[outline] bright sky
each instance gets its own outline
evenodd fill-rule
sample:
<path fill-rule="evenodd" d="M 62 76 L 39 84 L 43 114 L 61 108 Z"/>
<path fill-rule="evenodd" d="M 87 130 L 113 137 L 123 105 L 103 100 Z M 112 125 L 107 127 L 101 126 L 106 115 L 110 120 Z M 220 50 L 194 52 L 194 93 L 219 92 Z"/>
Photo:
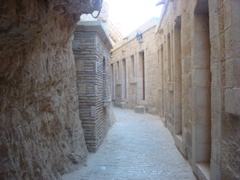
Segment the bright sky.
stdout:
<path fill-rule="evenodd" d="M 122 32 L 123 36 L 126 36 L 132 32 L 152 17 L 160 17 L 161 11 L 161 7 L 163 6 L 156 6 L 157 2 L 159 2 L 159 0 L 103 0 L 109 4 L 109 18 L 112 22 L 115 25 L 120 26 L 121 30 L 119 31 Z"/>

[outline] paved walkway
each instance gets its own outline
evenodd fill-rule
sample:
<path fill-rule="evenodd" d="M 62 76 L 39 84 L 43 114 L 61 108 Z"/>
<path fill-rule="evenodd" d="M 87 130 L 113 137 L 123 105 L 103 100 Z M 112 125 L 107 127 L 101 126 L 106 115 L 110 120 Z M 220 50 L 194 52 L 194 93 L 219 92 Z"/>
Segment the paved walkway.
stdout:
<path fill-rule="evenodd" d="M 123 110 L 118 108 L 114 108 L 115 115 L 117 120 L 113 127 L 110 130 L 106 139 L 99 149 L 96 154 L 89 154 L 87 165 L 72 173 L 63 176 L 63 180 L 187 180 L 195 180 L 195 178 L 188 163 L 184 159 L 175 146 L 172 136 L 162 123 L 159 117 L 147 114 L 137 114 L 130 110 Z"/>

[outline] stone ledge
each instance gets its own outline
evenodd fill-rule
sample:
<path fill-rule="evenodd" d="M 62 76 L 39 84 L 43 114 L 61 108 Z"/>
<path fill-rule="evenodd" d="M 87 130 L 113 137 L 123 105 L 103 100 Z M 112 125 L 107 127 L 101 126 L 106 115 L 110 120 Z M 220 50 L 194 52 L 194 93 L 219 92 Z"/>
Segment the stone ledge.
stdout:
<path fill-rule="evenodd" d="M 196 166 L 196 172 L 194 172 L 198 175 L 196 176 L 200 178 L 198 179 L 205 180 L 210 180 L 210 164 L 208 163 L 197 163 Z"/>
<path fill-rule="evenodd" d="M 136 113 L 140 113 L 144 114 L 145 112 L 145 107 L 143 106 L 135 106 L 134 112 L 135 111 Z"/>
<path fill-rule="evenodd" d="M 120 101 L 119 106 L 121 109 L 126 109 L 127 107 L 127 106 L 126 102 L 121 102 Z"/>

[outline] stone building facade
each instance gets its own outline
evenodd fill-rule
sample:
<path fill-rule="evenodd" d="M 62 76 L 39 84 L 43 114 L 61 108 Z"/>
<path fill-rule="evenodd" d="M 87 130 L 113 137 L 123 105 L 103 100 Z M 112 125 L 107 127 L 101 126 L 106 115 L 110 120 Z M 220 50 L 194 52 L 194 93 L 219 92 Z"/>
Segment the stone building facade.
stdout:
<path fill-rule="evenodd" d="M 111 115 L 110 108 L 111 103 L 110 90 L 110 55 L 109 53 L 112 46 L 109 39 L 107 34 L 100 21 L 82 21 L 78 23 L 78 24 L 76 29 L 74 33 L 73 45 L 73 49 L 77 71 L 77 82 L 79 101 L 80 117 L 85 134 L 85 136 L 87 147 L 89 152 L 95 152 L 102 142 L 108 131 L 114 119 Z"/>
<path fill-rule="evenodd" d="M 145 107 L 147 111 L 153 113 L 157 113 L 158 100 L 155 98 L 158 94 L 158 86 L 155 74 L 159 73 L 158 72 L 158 53 L 156 43 L 156 34 L 154 33 L 156 28 L 157 20 L 156 18 L 151 19 L 138 29 L 138 33 L 142 33 L 142 38 L 138 41 L 135 36 L 136 36 L 136 32 L 131 33 L 127 38 L 121 42 L 117 43 L 112 50 L 111 62 L 112 80 L 112 98 L 114 101 L 115 105 L 124 108 Z"/>
<path fill-rule="evenodd" d="M 160 108 L 161 116 L 164 117 L 168 127 L 173 135 L 177 146 L 182 153 L 189 161 L 196 175 L 201 179 L 238 179 L 240 176 L 240 134 L 240 103 L 239 99 L 240 95 L 239 83 L 240 77 L 240 56 L 239 49 L 240 43 L 239 38 L 240 28 L 240 2 L 233 0 L 227 1 L 201 0 L 191 1 L 182 0 L 180 1 L 166 1 L 161 20 L 158 25 L 159 43 L 158 41 L 160 56 L 159 60 L 163 66 L 159 66 L 159 71 L 162 72 L 163 94 L 160 100 L 164 103 Z"/>
<path fill-rule="evenodd" d="M 152 60 L 150 54 L 144 52 L 144 58 L 153 61 L 151 67 L 148 63 L 145 68 L 145 79 L 147 79 L 150 72 L 154 71 L 152 79 L 156 85 L 147 86 L 145 91 L 149 92 L 151 88 L 155 89 L 156 94 L 153 101 L 158 113 L 161 117 L 173 136 L 178 149 L 189 162 L 194 172 L 199 179 L 210 179 L 215 180 L 224 179 L 239 179 L 240 175 L 240 80 L 240 17 L 240 1 L 236 0 L 195 0 L 191 1 L 185 0 L 166 0 L 163 9 L 161 17 L 156 28 L 149 37 L 154 37 L 151 41 L 154 43 L 153 47 L 149 46 L 148 49 L 153 49 L 157 55 Z M 129 52 L 133 51 L 140 52 L 138 43 L 131 46 L 127 43 L 122 46 L 120 51 L 116 50 L 113 51 L 113 74 L 117 74 L 118 68 L 117 60 L 121 64 L 126 64 L 127 73 L 126 74 L 127 79 L 131 79 L 131 56 Z M 128 81 L 128 94 L 127 98 L 123 98 L 122 91 L 123 81 L 121 77 L 118 81 L 114 80 L 113 91 L 116 102 L 132 102 L 131 99 L 138 95 L 138 91 L 132 91 L 130 81 Z M 127 106 L 131 108 L 135 106 L 144 104 L 133 103 Z M 142 68 L 139 63 L 136 68 Z M 141 55 L 137 58 L 141 61 Z M 149 107 L 148 102 L 144 106 Z M 143 38 L 143 42 L 148 41 Z M 130 42 L 136 41 L 135 39 Z"/>

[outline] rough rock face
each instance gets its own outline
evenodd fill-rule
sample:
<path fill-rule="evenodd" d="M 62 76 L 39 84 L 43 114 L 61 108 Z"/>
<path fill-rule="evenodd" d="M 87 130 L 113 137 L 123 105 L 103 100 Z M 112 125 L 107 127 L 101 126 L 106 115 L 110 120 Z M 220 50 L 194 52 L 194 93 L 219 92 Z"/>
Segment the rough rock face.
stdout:
<path fill-rule="evenodd" d="M 88 0 L 4 0 L 0 2 L 0 120 L 0 179 L 56 179 L 61 174 L 65 173 L 75 168 L 77 164 L 83 163 L 87 154 L 78 108 L 75 67 L 71 44 L 71 38 L 77 22 L 81 13 L 91 12 L 99 7 L 98 1 Z"/>

